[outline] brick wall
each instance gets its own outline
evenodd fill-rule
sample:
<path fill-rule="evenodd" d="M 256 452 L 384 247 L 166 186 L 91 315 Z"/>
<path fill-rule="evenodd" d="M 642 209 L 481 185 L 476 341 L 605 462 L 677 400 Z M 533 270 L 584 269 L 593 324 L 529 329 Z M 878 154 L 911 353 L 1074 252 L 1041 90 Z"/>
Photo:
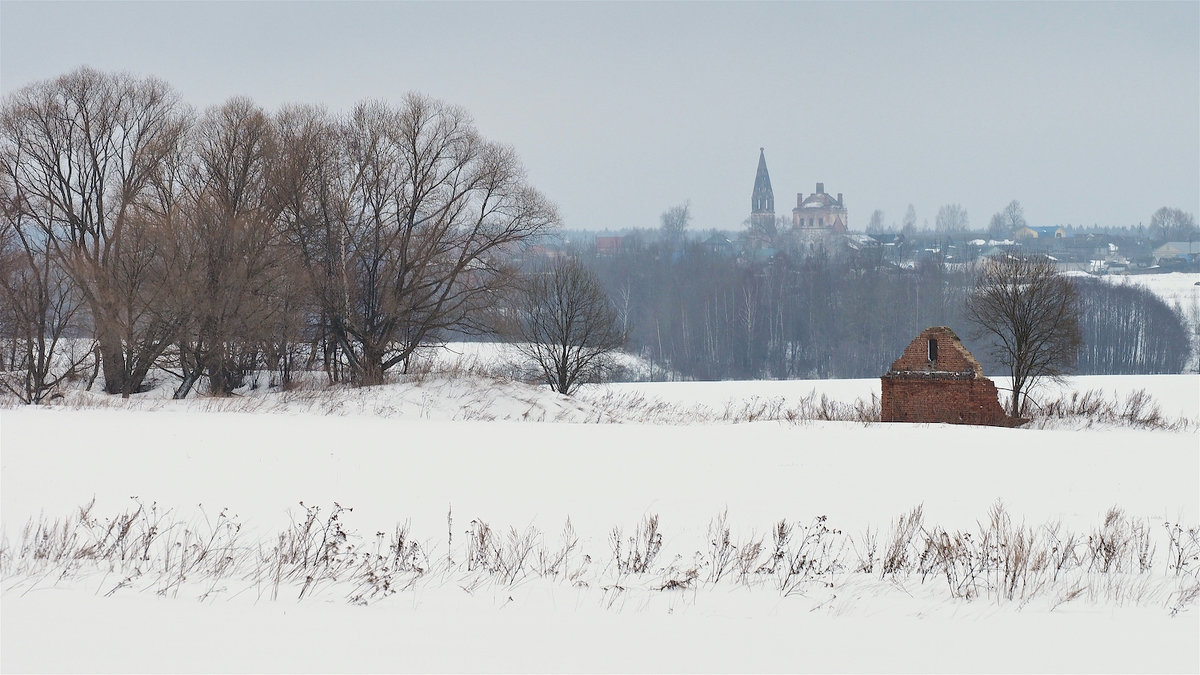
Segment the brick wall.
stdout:
<path fill-rule="evenodd" d="M 885 422 L 916 422 L 1012 426 L 1012 422 L 998 402 L 998 392 L 993 382 L 988 378 L 975 379 L 909 378 L 884 376 L 882 380 L 881 419 Z"/>
<path fill-rule="evenodd" d="M 1007 416 L 998 401 L 998 391 L 991 380 L 983 376 L 981 366 L 948 327 L 931 327 L 924 331 L 908 345 L 901 357 L 894 362 L 890 371 L 882 377 L 881 416 L 883 422 L 915 422 L 1013 426 L 1015 421 Z M 929 340 L 937 341 L 937 360 L 929 360 Z"/>

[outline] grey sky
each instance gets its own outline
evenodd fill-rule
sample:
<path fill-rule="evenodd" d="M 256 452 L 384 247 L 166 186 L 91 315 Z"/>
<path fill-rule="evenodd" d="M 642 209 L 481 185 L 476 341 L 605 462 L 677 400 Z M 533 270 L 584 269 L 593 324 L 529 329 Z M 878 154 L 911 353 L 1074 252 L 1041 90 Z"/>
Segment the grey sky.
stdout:
<path fill-rule="evenodd" d="M 1200 3 L 484 3 L 24 3 L 0 2 L 0 83 L 4 92 L 84 65 L 160 76 L 199 109 L 243 94 L 272 109 L 285 102 L 314 102 L 341 111 L 365 96 L 395 100 L 412 89 L 467 107 L 486 137 L 515 146 L 535 184 L 560 206 L 567 227 L 654 227 L 666 207 L 691 199 L 695 228 L 739 228 L 747 216 L 759 147 L 765 147 L 779 213 L 791 212 L 797 191 L 812 192 L 816 182 L 845 195 L 852 228 L 861 230 L 876 207 L 897 223 L 910 202 L 931 227 L 939 204 L 961 202 L 978 228 L 1013 198 L 1021 200 L 1031 224 L 1138 224 L 1163 205 L 1200 213 Z"/>

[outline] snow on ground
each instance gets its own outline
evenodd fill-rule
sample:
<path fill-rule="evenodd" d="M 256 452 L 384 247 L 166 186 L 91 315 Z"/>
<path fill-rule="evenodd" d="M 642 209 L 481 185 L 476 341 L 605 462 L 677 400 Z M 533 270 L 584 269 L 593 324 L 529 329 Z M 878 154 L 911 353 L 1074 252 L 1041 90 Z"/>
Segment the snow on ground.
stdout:
<path fill-rule="evenodd" d="M 1003 499 L 1013 513 L 1039 520 L 1060 518 L 1077 527 L 1091 526 L 1113 504 L 1143 517 L 1196 522 L 1196 433 L 1120 429 L 1039 431 L 935 425 L 861 425 L 853 423 L 694 425 L 576 425 L 241 414 L 18 409 L 3 411 L 3 523 L 10 530 L 37 513 L 66 514 L 95 496 L 101 512 L 125 508 L 131 496 L 190 512 L 198 503 L 213 511 L 226 507 L 250 522 L 273 527 L 284 525 L 297 502 L 354 506 L 364 528 L 384 529 L 409 518 L 417 532 L 442 532 L 449 507 L 466 521 L 477 516 L 508 525 L 534 524 L 553 532 L 570 516 L 578 530 L 603 536 L 615 525 L 633 526 L 644 514 L 657 512 L 672 527 L 700 528 L 727 506 L 732 520 L 762 531 L 780 518 L 801 519 L 827 514 L 838 526 L 856 530 L 885 522 L 922 502 L 928 519 L 948 527 L 972 525 L 996 499 Z"/>
<path fill-rule="evenodd" d="M 449 382 L 432 377 L 422 383 L 335 392 L 294 392 L 291 400 L 93 401 L 86 407 L 0 409 L 0 517 L 6 554 L 0 610 L 0 671 L 198 671 L 325 672 L 466 671 L 791 671 L 981 672 L 990 671 L 1194 672 L 1200 669 L 1200 610 L 1167 568 L 1164 524 L 1200 524 L 1200 433 L 1115 427 L 1041 430 L 834 422 L 721 422 L 719 412 L 766 396 L 793 399 L 816 393 L 844 401 L 878 392 L 878 379 L 848 381 L 618 384 L 592 387 L 573 400 L 542 389 L 469 377 Z M 277 534 L 303 521 L 306 507 L 352 507 L 342 521 L 361 545 L 405 522 L 430 559 L 464 561 L 481 521 L 502 537 L 532 530 L 551 549 L 568 519 L 579 538 L 566 574 L 504 583 L 449 567 L 411 579 L 409 587 L 360 607 L 347 602 L 353 591 L 331 582 L 302 601 L 287 583 L 276 600 L 253 575 L 177 581 L 151 569 L 125 586 L 122 572 L 72 565 L 32 577 L 14 572 L 12 548 L 29 518 L 63 519 L 94 499 L 92 513 L 105 518 L 141 506 L 206 533 L 222 511 L 242 526 L 239 536 L 270 549 Z M 780 518 L 809 528 L 825 521 L 855 547 L 871 527 L 883 544 L 899 516 L 922 505 L 925 527 L 978 531 L 999 499 L 1012 518 L 1038 532 L 1056 522 L 1085 538 L 1095 534 L 1113 505 L 1155 534 L 1153 574 L 1100 576 L 1084 571 L 1017 602 L 989 593 L 971 600 L 949 597 L 945 580 L 837 571 L 812 578 L 784 593 L 765 577 L 689 583 L 681 574 L 690 567 L 710 574 L 711 523 L 724 512 L 735 543 L 766 537 Z M 1116 391 L 1149 390 L 1166 409 L 1200 419 L 1200 376 L 1076 378 L 1075 385 Z M 662 551 L 653 570 L 643 575 L 620 573 L 612 546 L 613 529 L 631 537 L 650 514 L 659 516 Z M 653 398 L 688 410 L 670 422 L 594 424 L 621 396 Z M 837 554 L 852 562 L 861 552 L 847 549 Z"/>
<path fill-rule="evenodd" d="M 1196 672 L 1195 638 L 1200 626 L 1194 615 L 1170 621 L 1145 610 L 1089 611 L 1061 610 L 1034 616 L 976 605 L 937 614 L 902 615 L 885 609 L 850 617 L 826 611 L 813 612 L 790 599 L 750 607 L 737 595 L 715 598 L 716 611 L 685 613 L 622 611 L 577 605 L 570 591 L 530 609 L 514 602 L 502 607 L 460 594 L 465 600 L 443 612 L 420 606 L 359 607 L 273 602 L 247 606 L 216 602 L 203 604 L 143 596 L 93 597 L 48 592 L 17 598 L 5 597 L 4 671 L 49 670 L 73 672 L 499 672 L 532 673 L 555 672 L 881 672 L 886 673 L 1045 672 Z M 46 650 L 31 659 L 32 649 Z M 22 620 L 8 620 L 10 610 Z"/>
<path fill-rule="evenodd" d="M 417 362 L 434 367 L 449 367 L 479 370 L 499 375 L 510 375 L 522 373 L 528 360 L 513 344 L 501 342 L 468 342 L 456 341 L 422 351 Z M 649 362 L 632 354 L 621 352 L 612 355 L 612 364 L 617 370 L 618 379 L 634 380 L 664 378 L 663 374 Z"/>

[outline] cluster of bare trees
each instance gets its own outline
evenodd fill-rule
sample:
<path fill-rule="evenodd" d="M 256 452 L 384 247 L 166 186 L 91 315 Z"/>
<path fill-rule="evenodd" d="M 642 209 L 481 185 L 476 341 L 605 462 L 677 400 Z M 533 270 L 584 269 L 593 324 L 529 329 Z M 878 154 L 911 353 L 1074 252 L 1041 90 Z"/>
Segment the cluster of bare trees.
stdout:
<path fill-rule="evenodd" d="M 1187 366 L 1192 347 L 1188 329 L 1189 320 L 1184 316 L 1182 307 L 1172 307 L 1146 288 L 1133 284 L 1117 285 L 1097 280 L 1083 279 L 1076 282 L 1080 305 L 1080 324 L 1084 343 L 1079 352 L 1078 367 L 1079 371 L 1118 374 L 1163 373 L 1181 373 Z"/>
<path fill-rule="evenodd" d="M 1153 241 L 1193 241 L 1200 237 L 1200 228 L 1197 228 L 1195 217 L 1189 213 L 1177 208 L 1162 207 L 1153 214 L 1150 221 L 1149 234 Z"/>
<path fill-rule="evenodd" d="M 486 331 L 498 296 L 512 285 L 514 253 L 557 223 L 555 208 L 527 182 L 514 151 L 481 138 L 465 110 L 413 94 L 397 104 L 367 101 L 341 116 L 316 107 L 292 106 L 273 114 L 240 97 L 195 115 L 162 80 L 84 69 L 16 91 L 5 99 L 0 117 L 0 252 L 3 256 L 3 336 L 11 344 L 3 371 L 31 373 L 35 383 L 17 387 L 45 393 L 55 385 L 47 351 L 68 335 L 92 336 L 106 391 L 127 395 L 144 389 L 152 366 L 166 367 L 181 376 L 180 398 L 203 379 L 214 394 L 230 393 L 253 369 L 270 368 L 286 381 L 300 358 L 322 366 L 332 379 L 375 385 L 393 368 L 406 366 L 415 349 L 451 331 Z"/>
<path fill-rule="evenodd" d="M 966 211 L 960 204 L 955 203 L 941 206 L 936 214 L 935 227 L 936 231 L 942 233 L 963 233 L 969 231 L 970 227 L 968 215 Z"/>
<path fill-rule="evenodd" d="M 1013 200 L 1001 211 L 994 214 L 991 219 L 987 230 L 988 236 L 993 239 L 1003 239 L 1014 236 L 1017 231 L 1027 226 L 1023 208 L 1019 201 Z"/>
<path fill-rule="evenodd" d="M 155 310 L 153 294 L 167 292 L 164 284 L 151 282 L 162 266 L 160 221 L 170 218 L 169 158 L 180 156 L 188 124 L 187 116 L 173 92 L 162 82 L 81 70 L 51 81 L 35 84 L 15 92 L 5 101 L 0 124 L 0 178 L 3 182 L 5 228 L 16 231 L 8 242 L 18 241 L 27 266 L 48 269 L 71 280 L 72 301 L 79 301 L 92 323 L 108 392 L 125 393 L 138 389 L 153 361 L 169 342 L 171 333 L 162 326 L 164 316 Z M 23 312 L 12 319 L 18 323 L 48 323 L 51 328 L 63 323 Z"/>

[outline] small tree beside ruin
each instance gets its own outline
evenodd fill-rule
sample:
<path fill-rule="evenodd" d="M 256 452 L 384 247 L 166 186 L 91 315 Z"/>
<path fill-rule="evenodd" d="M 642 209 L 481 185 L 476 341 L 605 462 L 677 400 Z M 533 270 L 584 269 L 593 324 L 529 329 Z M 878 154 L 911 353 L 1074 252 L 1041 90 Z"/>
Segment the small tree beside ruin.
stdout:
<path fill-rule="evenodd" d="M 600 380 L 611 365 L 611 355 L 625 345 L 627 334 L 622 330 L 618 311 L 593 273 L 576 260 L 557 263 L 542 271 L 533 274 L 526 280 L 515 305 L 514 330 L 518 350 L 532 361 L 554 391 L 568 396 L 580 383 Z"/>
<path fill-rule="evenodd" d="M 973 325 L 972 337 L 991 339 L 990 354 L 1010 372 L 1012 393 L 1008 414 L 1019 418 L 1025 410 L 1029 388 L 1041 377 L 1061 378 L 1074 363 L 1082 342 L 1078 293 L 1071 280 L 1059 274 L 1051 260 L 1043 256 L 1005 256 L 988 259 L 980 269 L 966 303 L 966 316 Z"/>

